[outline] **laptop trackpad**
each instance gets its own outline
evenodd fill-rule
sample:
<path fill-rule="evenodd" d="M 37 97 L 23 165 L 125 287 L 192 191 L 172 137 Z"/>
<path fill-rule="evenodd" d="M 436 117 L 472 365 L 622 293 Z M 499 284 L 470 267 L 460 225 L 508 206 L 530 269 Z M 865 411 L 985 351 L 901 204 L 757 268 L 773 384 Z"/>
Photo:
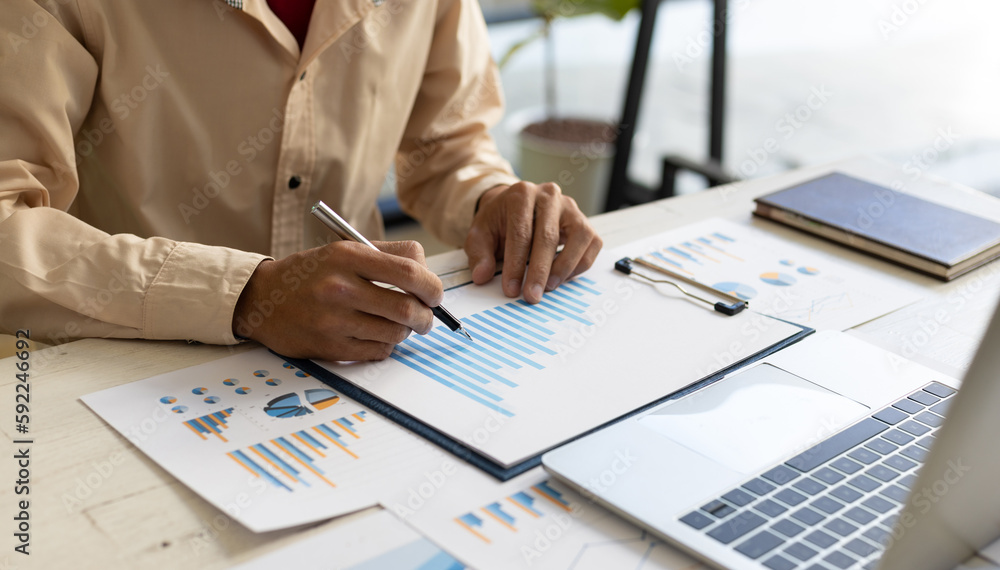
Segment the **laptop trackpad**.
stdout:
<path fill-rule="evenodd" d="M 768 364 L 763 364 L 732 376 L 665 406 L 639 419 L 639 423 L 712 460 L 744 474 L 752 474 L 813 445 L 870 412 L 869 408 L 855 401 Z"/>

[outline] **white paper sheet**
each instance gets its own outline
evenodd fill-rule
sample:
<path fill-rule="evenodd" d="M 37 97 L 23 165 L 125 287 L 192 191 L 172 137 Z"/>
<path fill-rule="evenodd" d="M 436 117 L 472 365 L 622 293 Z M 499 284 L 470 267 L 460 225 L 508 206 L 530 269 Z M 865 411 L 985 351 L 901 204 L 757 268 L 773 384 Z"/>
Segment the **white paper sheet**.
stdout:
<path fill-rule="evenodd" d="M 889 313 L 918 300 L 920 294 L 895 284 L 871 271 L 864 272 L 852 269 L 830 255 L 775 237 L 763 230 L 721 219 L 709 219 L 636 242 L 630 248 L 633 257 L 639 257 L 749 301 L 752 310 L 820 330 L 844 330 Z"/>
<path fill-rule="evenodd" d="M 603 253 L 590 271 L 547 295 L 542 303 L 534 306 L 503 296 L 498 279 L 485 286 L 466 286 L 449 291 L 443 304 L 462 321 L 476 341 L 471 343 L 439 324 L 429 336 L 413 335 L 398 346 L 389 360 L 377 363 L 319 363 L 337 374 L 422 421 L 484 453 L 505 466 L 515 464 L 669 394 L 799 332 L 799 328 L 748 311 L 727 317 L 672 290 L 662 291 L 614 271 L 614 260 L 637 251 L 631 247 Z"/>
<path fill-rule="evenodd" d="M 84 396 L 83 401 L 157 463 L 212 504 L 255 532 L 295 526 L 375 505 L 381 493 L 393 487 L 406 468 L 417 469 L 425 462 L 438 460 L 442 451 L 346 398 L 262 348 L 226 358 Z"/>
<path fill-rule="evenodd" d="M 434 492 L 414 493 L 418 486 L 382 502 L 385 507 L 467 565 L 481 570 L 526 568 L 541 569 L 603 570 L 610 568 L 626 568 L 640 570 L 692 568 L 699 565 L 694 560 L 598 505 L 588 502 L 580 495 L 551 479 L 541 467 L 502 484 L 468 468 L 452 471 Z"/>
<path fill-rule="evenodd" d="M 232 570 L 270 570 L 293 567 L 297 570 L 379 570 L 383 569 L 404 570 L 462 570 L 465 566 L 389 513 L 385 511 L 379 511 L 360 520 L 332 528 L 236 567 Z"/>

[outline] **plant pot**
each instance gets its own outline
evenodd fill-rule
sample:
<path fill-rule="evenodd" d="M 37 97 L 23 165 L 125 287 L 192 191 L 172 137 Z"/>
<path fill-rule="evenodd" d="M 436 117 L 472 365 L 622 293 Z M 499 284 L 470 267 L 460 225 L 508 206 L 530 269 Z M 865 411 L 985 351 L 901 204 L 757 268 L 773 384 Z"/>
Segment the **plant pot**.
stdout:
<path fill-rule="evenodd" d="M 550 118 L 529 123 L 518 132 L 519 150 L 519 172 L 522 179 L 536 183 L 557 182 L 564 194 L 574 198 L 587 216 L 603 212 L 612 163 L 617 126 L 605 121 L 577 118 Z"/>

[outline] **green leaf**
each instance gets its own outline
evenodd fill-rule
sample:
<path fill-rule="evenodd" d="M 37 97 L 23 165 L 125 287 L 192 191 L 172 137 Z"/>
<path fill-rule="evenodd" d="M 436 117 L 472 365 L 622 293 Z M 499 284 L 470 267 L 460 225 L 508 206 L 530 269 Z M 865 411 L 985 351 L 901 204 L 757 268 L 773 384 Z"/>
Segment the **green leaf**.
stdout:
<path fill-rule="evenodd" d="M 561 17 L 572 17 L 597 13 L 602 14 L 614 20 L 621 20 L 630 10 L 640 7 L 640 0 L 533 0 L 534 10 L 543 17 L 549 20 Z"/>
<path fill-rule="evenodd" d="M 540 29 L 526 38 L 512 45 L 502 57 L 498 63 L 498 67 L 502 69 L 516 53 L 539 38 L 543 37 L 545 34 L 545 26 L 543 25 Z"/>

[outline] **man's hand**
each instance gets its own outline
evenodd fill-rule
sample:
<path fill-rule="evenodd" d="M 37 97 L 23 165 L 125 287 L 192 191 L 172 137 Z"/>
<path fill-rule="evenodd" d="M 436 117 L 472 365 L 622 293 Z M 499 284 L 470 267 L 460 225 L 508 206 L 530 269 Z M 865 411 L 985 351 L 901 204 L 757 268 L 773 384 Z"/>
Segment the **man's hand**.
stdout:
<path fill-rule="evenodd" d="M 573 199 L 562 194 L 555 183 L 537 184 L 520 182 L 510 186 L 497 186 L 481 196 L 478 210 L 464 246 L 472 269 L 474 283 L 483 284 L 492 279 L 498 257 L 503 259 L 502 288 L 507 297 L 515 297 L 522 293 L 525 300 L 531 303 L 540 302 L 544 291 L 550 291 L 566 280 L 586 270 L 593 264 L 603 244 Z M 557 245 L 564 245 L 564 249 L 556 256 Z"/>
<path fill-rule="evenodd" d="M 353 242 L 340 241 L 271 261 L 265 261 L 258 266 L 241 295 L 234 312 L 233 329 L 235 334 L 258 341 L 285 356 L 334 360 L 380 360 L 389 357 L 395 344 L 401 342 L 413 331 L 424 334 L 431 330 L 433 323 L 431 307 L 439 305 L 444 297 L 441 280 L 426 268 L 422 247 L 416 242 L 374 242 L 381 252 Z M 395 285 L 412 295 L 378 286 L 373 281 Z"/>

